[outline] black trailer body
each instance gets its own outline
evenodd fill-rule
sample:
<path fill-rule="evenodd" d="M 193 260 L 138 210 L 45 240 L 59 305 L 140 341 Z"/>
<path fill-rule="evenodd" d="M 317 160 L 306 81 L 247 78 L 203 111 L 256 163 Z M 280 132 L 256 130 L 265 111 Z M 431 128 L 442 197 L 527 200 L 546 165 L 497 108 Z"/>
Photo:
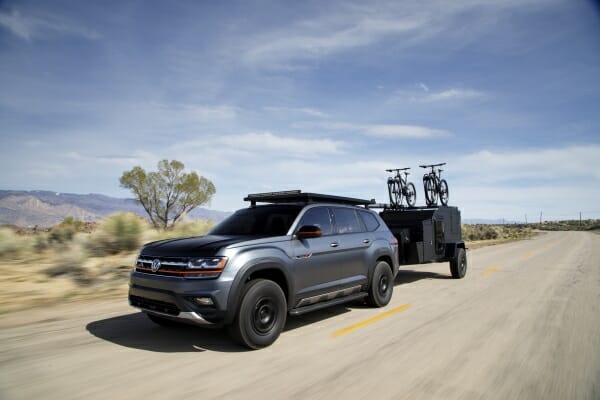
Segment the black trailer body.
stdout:
<path fill-rule="evenodd" d="M 383 210 L 380 215 L 383 220 L 397 239 L 399 247 L 399 261 L 401 265 L 451 261 L 451 271 L 454 263 L 454 269 L 460 269 L 464 257 L 464 268 L 466 273 L 466 260 L 465 247 L 461 232 L 461 219 L 460 212 L 457 207 L 440 206 L 436 207 L 390 209 Z M 454 271 L 452 271 L 454 277 L 461 278 L 465 274 L 458 271 L 459 276 L 455 276 Z"/>

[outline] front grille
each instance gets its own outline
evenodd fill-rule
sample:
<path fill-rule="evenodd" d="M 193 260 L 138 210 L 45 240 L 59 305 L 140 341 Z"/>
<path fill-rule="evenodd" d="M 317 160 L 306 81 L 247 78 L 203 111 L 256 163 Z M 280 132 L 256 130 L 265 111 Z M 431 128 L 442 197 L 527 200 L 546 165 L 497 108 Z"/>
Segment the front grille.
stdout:
<path fill-rule="evenodd" d="M 165 268 L 164 269 L 172 271 L 182 271 L 186 270 L 188 264 L 189 258 L 171 257 L 162 257 L 142 256 L 138 258 L 136 266 L 139 267 L 150 270 L 154 260 L 158 260 L 161 265 L 161 269 Z"/>
<path fill-rule="evenodd" d="M 137 259 L 135 271 L 153 275 L 175 277 L 194 278 L 205 279 L 218 278 L 221 272 L 222 271 L 208 270 L 191 270 L 187 269 L 189 258 L 173 257 L 164 257 L 142 256 Z M 160 268 L 156 271 L 152 271 L 152 264 L 154 260 L 158 260 L 160 263 Z"/>
<path fill-rule="evenodd" d="M 180 309 L 175 304 L 167 302 L 156 300 L 146 298 L 132 295 L 130 295 L 129 298 L 131 305 L 137 307 L 148 310 L 154 311 L 171 315 L 175 316 L 180 313 Z"/>

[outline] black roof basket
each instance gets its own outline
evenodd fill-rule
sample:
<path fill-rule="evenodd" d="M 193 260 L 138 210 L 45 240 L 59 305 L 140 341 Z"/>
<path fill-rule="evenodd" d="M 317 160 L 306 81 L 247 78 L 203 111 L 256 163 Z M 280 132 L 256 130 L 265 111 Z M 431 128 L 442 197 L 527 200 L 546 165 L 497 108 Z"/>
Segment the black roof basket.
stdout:
<path fill-rule="evenodd" d="M 361 205 L 366 206 L 376 203 L 374 199 L 369 200 L 345 197 L 322 194 L 314 193 L 304 193 L 299 190 L 292 190 L 288 191 L 285 191 L 249 194 L 244 199 L 244 201 L 250 201 L 253 208 L 258 202 L 265 203 L 296 203 L 300 202 L 305 203 L 334 203 L 352 205 Z"/>

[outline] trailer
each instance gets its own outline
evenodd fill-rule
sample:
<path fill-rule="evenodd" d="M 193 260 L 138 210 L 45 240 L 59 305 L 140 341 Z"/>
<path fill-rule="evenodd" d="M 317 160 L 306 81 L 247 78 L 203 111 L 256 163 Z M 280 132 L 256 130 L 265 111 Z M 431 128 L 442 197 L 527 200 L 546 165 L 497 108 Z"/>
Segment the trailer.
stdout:
<path fill-rule="evenodd" d="M 465 277 L 467 266 L 466 248 L 461 233 L 461 216 L 458 208 L 451 206 L 434 207 L 386 208 L 379 214 L 398 241 L 399 251 L 399 265 L 419 264 L 435 262 L 449 262 L 452 278 L 459 279 Z"/>

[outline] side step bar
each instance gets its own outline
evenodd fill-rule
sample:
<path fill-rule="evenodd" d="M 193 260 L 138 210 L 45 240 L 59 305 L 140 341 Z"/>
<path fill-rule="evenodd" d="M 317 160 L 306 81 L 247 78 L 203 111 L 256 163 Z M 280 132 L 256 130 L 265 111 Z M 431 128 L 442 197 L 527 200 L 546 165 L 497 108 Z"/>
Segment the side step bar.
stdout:
<path fill-rule="evenodd" d="M 337 298 L 327 301 L 321 302 L 314 304 L 293 309 L 289 311 L 289 315 L 293 316 L 297 316 L 331 306 L 345 303 L 363 298 L 369 294 L 366 292 L 361 292 L 353 294 L 346 296 Z"/>

